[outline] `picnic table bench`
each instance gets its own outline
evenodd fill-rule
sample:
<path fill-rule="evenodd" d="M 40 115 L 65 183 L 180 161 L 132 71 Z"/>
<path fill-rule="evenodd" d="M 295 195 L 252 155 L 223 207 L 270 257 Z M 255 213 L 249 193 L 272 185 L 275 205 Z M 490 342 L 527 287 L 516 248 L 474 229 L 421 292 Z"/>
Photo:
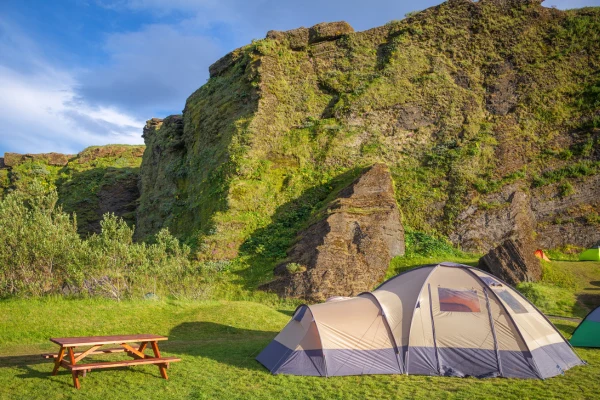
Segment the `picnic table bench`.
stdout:
<path fill-rule="evenodd" d="M 121 367 L 139 365 L 154 364 L 158 366 L 162 377 L 168 379 L 166 370 L 171 362 L 177 362 L 182 360 L 176 357 L 161 357 L 158 345 L 158 341 L 167 341 L 168 337 L 148 334 L 139 334 L 135 335 L 78 337 L 58 338 L 50 338 L 50 341 L 59 345 L 60 349 L 58 353 L 43 354 L 42 357 L 55 359 L 52 375 L 56 375 L 61 366 L 71 371 L 75 388 L 80 389 L 79 375 L 86 377 L 86 373 L 94 369 Z M 133 360 L 99 362 L 89 363 L 78 363 L 89 355 L 118 353 L 123 351 L 133 358 Z M 151 356 L 144 353 L 149 343 L 155 355 Z M 118 344 L 122 347 L 101 349 L 101 347 L 108 344 Z M 89 347 L 86 351 L 75 351 L 75 347 Z M 65 353 L 68 353 L 68 361 L 65 360 Z M 136 346 L 131 345 L 135 343 L 140 343 Z"/>

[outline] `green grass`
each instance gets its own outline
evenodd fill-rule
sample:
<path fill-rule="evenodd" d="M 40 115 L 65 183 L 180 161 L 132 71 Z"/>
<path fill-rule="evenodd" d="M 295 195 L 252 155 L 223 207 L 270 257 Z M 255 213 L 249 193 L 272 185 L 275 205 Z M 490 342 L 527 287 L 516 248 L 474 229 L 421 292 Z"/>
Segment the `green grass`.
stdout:
<path fill-rule="evenodd" d="M 275 307 L 249 302 L 126 301 L 45 299 L 41 300 L 11 300 L 0 302 L 0 398 L 23 399 L 57 399 L 170 398 L 284 399 L 443 398 L 449 399 L 476 398 L 558 398 L 562 399 L 593 398 L 600 390 L 600 383 L 596 378 L 600 372 L 600 350 L 577 349 L 580 356 L 590 364 L 567 371 L 565 375 L 542 381 L 538 380 L 450 378 L 396 375 L 320 378 L 314 377 L 274 376 L 253 359 L 287 322 L 293 309 L 289 306 Z M 35 355 L 55 349 L 47 337 L 101 334 L 131 334 L 144 332 L 166 335 L 171 339 L 161 347 L 165 355 L 182 357 L 182 362 L 173 364 L 169 371 L 169 381 L 161 380 L 157 367 L 145 366 L 116 370 L 93 371 L 81 380 L 83 389 L 76 391 L 72 386 L 71 376 L 64 370 L 55 377 L 50 376 L 51 364 Z M 555 321 L 563 333 L 570 334 L 576 324 L 563 321 Z M 120 359 L 114 354 L 111 359 Z"/>
<path fill-rule="evenodd" d="M 99 299 L 72 300 L 56 297 L 36 299 L 17 299 L 0 301 L 0 399 L 126 399 L 130 398 L 195 399 L 209 398 L 246 399 L 362 399 L 366 398 L 455 399 L 489 398 L 522 399 L 576 399 L 595 398 L 600 392 L 600 350 L 577 349 L 577 353 L 590 364 L 572 369 L 560 376 L 543 381 L 537 380 L 452 378 L 396 375 L 319 378 L 272 375 L 253 359 L 287 323 L 295 306 L 295 302 L 285 302 L 255 293 L 252 301 L 227 301 L 129 300 L 121 302 Z M 48 341 L 48 337 L 120 334 L 151 333 L 169 336 L 170 340 L 162 345 L 164 355 L 181 357 L 184 361 L 171 365 L 168 381 L 161 380 L 157 367 L 143 366 L 118 370 L 93 371 L 82 380 L 82 390 L 76 391 L 72 386 L 71 376 L 64 370 L 55 377 L 50 376 L 51 364 L 37 355 L 57 349 Z M 570 275 L 576 285 L 565 288 L 546 282 L 535 284 L 535 292 L 525 291 L 527 295 L 540 296 L 548 303 L 544 311 L 569 316 L 580 316 L 585 306 L 573 307 L 581 294 L 592 294 L 599 301 L 600 263 L 576 262 L 558 262 L 552 264 L 552 268 Z M 475 264 L 475 257 L 448 254 L 439 259 L 416 256 L 393 259 L 389 274 L 397 273 L 415 266 L 444 260 Z M 553 319 L 560 332 L 569 337 L 577 323 Z M 122 359 L 124 355 L 113 355 L 93 360 Z"/>

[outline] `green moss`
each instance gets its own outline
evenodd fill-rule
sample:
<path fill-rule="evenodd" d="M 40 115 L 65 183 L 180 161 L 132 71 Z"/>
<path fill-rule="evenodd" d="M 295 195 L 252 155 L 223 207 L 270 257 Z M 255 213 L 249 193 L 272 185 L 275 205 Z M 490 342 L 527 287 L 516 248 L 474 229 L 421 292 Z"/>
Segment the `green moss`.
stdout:
<path fill-rule="evenodd" d="M 36 182 L 42 185 L 47 190 L 57 190 L 59 194 L 58 204 L 67 212 L 76 214 L 79 233 L 86 234 L 101 227 L 99 223 L 102 217 L 99 207 L 99 196 L 103 189 L 120 185 L 125 182 L 137 181 L 144 146 L 113 145 L 88 147 L 77 155 L 69 158 L 65 166 L 48 164 L 53 160 L 48 158 L 33 156 L 6 169 L 0 170 L 0 188 L 29 192 L 31 186 Z M 135 221 L 134 204 L 129 212 L 122 215 L 131 225 Z M 62 155 L 57 155 L 63 158 L 68 159 Z"/>
<path fill-rule="evenodd" d="M 248 257 L 249 270 L 261 263 L 256 278 L 284 256 L 299 227 L 320 215 L 322 203 L 337 190 L 336 179 L 377 161 L 390 165 L 404 223 L 412 229 L 438 238 L 454 230 L 459 215 L 484 194 L 498 192 L 511 183 L 532 187 L 597 174 L 597 133 L 585 124 L 593 117 L 598 76 L 593 66 L 600 64 L 600 47 L 596 38 L 600 11 L 594 8 L 564 12 L 535 5 L 502 5 L 497 2 L 450 2 L 419 12 L 408 19 L 297 50 L 290 49 L 286 41 L 259 40 L 239 50 L 236 63 L 201 87 L 187 101 L 180 130 L 166 123 L 146 139 L 149 148 L 142 167 L 142 183 L 153 190 L 143 191 L 138 216 L 142 235 L 151 234 L 164 225 L 196 247 L 199 258 L 218 259 Z M 571 193 L 565 183 L 563 194 Z"/>

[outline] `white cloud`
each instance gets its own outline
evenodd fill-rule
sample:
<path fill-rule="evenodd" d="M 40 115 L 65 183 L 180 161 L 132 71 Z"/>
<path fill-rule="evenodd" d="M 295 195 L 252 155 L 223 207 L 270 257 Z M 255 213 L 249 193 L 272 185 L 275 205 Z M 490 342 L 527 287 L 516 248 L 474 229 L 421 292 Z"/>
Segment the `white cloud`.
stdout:
<path fill-rule="evenodd" d="M 208 66 L 220 57 L 221 51 L 215 43 L 208 37 L 192 33 L 178 27 L 161 24 L 154 24 L 143 27 L 140 31 L 123 33 L 114 33 L 107 36 L 103 49 L 109 55 L 105 65 L 79 74 L 80 85 L 76 88 L 78 95 L 85 99 L 92 99 L 100 104 L 133 108 L 139 114 L 145 114 L 147 119 L 159 115 L 151 115 L 158 110 L 166 110 L 178 112 L 183 109 L 186 98 L 208 79 Z"/>
<path fill-rule="evenodd" d="M 60 151 L 72 153 L 77 152 L 89 145 L 113 143 L 142 143 L 141 133 L 144 122 L 115 108 L 94 106 L 77 99 L 73 87 L 75 82 L 71 76 L 63 72 L 54 71 L 48 68 L 33 75 L 20 73 L 0 66 L 0 85 L 3 89 L 0 93 L 0 119 L 2 123 L 0 130 L 0 144 L 13 151 L 22 152 L 37 152 Z"/>

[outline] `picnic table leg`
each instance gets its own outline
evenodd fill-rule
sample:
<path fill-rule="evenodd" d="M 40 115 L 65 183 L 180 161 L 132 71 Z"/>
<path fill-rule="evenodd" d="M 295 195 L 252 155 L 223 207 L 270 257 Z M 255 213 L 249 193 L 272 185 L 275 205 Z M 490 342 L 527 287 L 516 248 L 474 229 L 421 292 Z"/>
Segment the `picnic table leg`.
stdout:
<path fill-rule="evenodd" d="M 152 341 L 151 344 L 154 354 L 156 358 L 160 358 L 161 357 L 157 341 Z M 161 375 L 164 379 L 168 379 L 168 376 L 166 370 L 166 365 L 164 364 L 158 364 L 158 365 Z"/>
<path fill-rule="evenodd" d="M 60 365 L 65 353 L 65 349 L 62 345 L 55 361 L 54 370 L 53 368 L 52 374 L 53 376 L 56 375 L 59 369 Z"/>
<path fill-rule="evenodd" d="M 147 346 L 148 342 L 142 342 L 139 347 L 138 350 L 139 352 L 143 353 L 145 350 Z"/>
<path fill-rule="evenodd" d="M 80 384 L 78 374 L 79 376 L 78 371 L 71 371 L 72 373 L 73 380 L 74 386 L 76 389 L 80 389 Z M 73 349 L 72 347 L 69 347 L 68 352 L 69 350 L 69 356 L 71 365 L 75 365 L 76 361 L 75 360 Z"/>

